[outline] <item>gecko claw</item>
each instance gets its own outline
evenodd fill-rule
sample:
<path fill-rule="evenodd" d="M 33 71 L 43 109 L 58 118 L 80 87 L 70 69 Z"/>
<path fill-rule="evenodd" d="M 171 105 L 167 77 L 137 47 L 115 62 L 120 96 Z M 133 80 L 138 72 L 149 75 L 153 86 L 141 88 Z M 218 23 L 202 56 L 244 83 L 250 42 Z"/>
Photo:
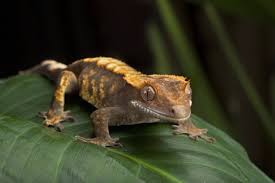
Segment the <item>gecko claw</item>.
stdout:
<path fill-rule="evenodd" d="M 71 122 L 75 122 L 75 118 L 71 115 L 71 111 L 69 110 L 64 112 L 63 113 L 63 120 L 61 121 L 66 121 L 64 120 Z"/>

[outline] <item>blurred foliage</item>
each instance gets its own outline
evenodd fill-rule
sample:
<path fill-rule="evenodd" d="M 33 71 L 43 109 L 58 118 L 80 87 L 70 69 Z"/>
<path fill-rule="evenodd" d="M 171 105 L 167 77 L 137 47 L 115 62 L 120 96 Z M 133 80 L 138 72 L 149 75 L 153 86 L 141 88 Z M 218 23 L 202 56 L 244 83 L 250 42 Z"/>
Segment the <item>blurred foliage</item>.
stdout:
<path fill-rule="evenodd" d="M 217 13 L 214 5 L 234 14 L 238 14 L 246 16 L 252 16 L 258 19 L 266 19 L 267 21 L 271 21 L 275 20 L 275 1 L 265 0 L 253 0 L 248 2 L 237 0 L 227 0 L 223 1 L 214 0 L 210 1 L 194 1 L 204 8 L 205 12 L 221 46 L 220 47 L 232 68 L 232 72 L 235 73 L 255 111 L 259 116 L 261 120 L 260 122 L 275 144 L 275 133 L 273 133 L 275 129 L 274 121 L 270 112 L 266 107 L 245 71 L 241 63 L 236 50 L 225 30 L 221 19 Z M 198 57 L 192 43 L 189 39 L 186 33 L 184 23 L 180 23 L 175 14 L 176 13 L 171 5 L 169 0 L 159 0 L 155 1 L 158 8 L 159 14 L 173 46 L 181 68 L 183 75 L 189 76 L 192 80 L 193 93 L 194 99 L 193 112 L 202 116 L 206 119 L 213 122 L 213 124 L 225 130 L 230 129 L 230 125 L 227 120 L 225 115 L 207 78 L 201 67 Z M 163 72 L 170 73 L 171 69 L 169 62 L 168 52 L 164 45 L 164 39 L 160 32 L 159 28 L 153 23 L 148 25 L 148 36 L 150 45 L 155 57 L 157 70 L 163 73 Z"/>
<path fill-rule="evenodd" d="M 255 111 L 261 119 L 261 123 L 269 136 L 271 137 L 274 144 L 275 144 L 275 135 L 274 131 L 275 127 L 275 124 L 270 113 L 267 109 L 259 95 L 257 91 L 253 85 L 252 82 L 246 73 L 243 67 L 239 58 L 236 50 L 229 38 L 225 30 L 221 20 L 217 13 L 215 7 L 210 3 L 204 3 L 204 7 L 206 14 L 219 41 L 221 46 L 220 47 L 223 51 L 227 59 L 226 59 L 231 66 L 232 67 L 232 71 L 240 82 L 245 92 Z"/>
<path fill-rule="evenodd" d="M 171 59 L 169 55 L 167 47 L 166 48 L 165 43 L 163 37 L 157 24 L 152 22 L 148 24 L 147 32 L 147 36 L 150 48 L 154 57 L 154 62 L 155 66 L 154 66 L 156 73 L 163 74 L 171 74 L 172 72 Z"/>
<path fill-rule="evenodd" d="M 233 15 L 239 15 L 248 17 L 252 17 L 259 20 L 260 21 L 271 21 L 275 22 L 275 1 L 273 0 L 252 0 L 248 1 L 238 0 L 209 0 L 209 2 L 211 2 L 216 6 L 221 9 Z M 198 1 L 201 2 L 208 2 L 206 1 Z"/>
<path fill-rule="evenodd" d="M 270 94 L 271 100 L 272 110 L 273 118 L 275 118 L 275 75 L 274 73 L 271 79 L 270 86 L 271 90 L 270 88 Z"/>

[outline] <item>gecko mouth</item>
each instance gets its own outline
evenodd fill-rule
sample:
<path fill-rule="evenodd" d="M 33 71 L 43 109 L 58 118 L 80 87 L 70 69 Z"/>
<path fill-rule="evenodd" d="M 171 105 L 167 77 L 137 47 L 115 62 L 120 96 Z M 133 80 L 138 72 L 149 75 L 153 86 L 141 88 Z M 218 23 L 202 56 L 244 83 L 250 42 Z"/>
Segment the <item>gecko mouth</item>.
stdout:
<path fill-rule="evenodd" d="M 178 118 L 172 117 L 163 112 L 159 111 L 155 109 L 153 109 L 149 107 L 145 106 L 145 104 L 139 101 L 131 101 L 132 106 L 147 114 L 151 115 L 156 118 L 164 120 L 167 120 L 173 122 L 185 121 L 186 120 L 190 117 L 191 113 L 187 115 L 188 116 L 182 118 Z"/>

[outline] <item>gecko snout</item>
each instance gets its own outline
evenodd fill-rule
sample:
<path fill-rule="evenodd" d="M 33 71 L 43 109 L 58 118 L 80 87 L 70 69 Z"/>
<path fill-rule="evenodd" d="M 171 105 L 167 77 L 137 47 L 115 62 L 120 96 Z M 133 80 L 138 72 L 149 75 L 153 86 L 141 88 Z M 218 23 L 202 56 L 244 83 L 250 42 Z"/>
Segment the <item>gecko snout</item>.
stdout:
<path fill-rule="evenodd" d="M 191 111 L 190 107 L 185 107 L 185 105 L 174 105 L 176 106 L 172 106 L 169 111 L 170 115 L 174 117 L 175 118 L 184 118 L 188 117 L 191 113 Z"/>

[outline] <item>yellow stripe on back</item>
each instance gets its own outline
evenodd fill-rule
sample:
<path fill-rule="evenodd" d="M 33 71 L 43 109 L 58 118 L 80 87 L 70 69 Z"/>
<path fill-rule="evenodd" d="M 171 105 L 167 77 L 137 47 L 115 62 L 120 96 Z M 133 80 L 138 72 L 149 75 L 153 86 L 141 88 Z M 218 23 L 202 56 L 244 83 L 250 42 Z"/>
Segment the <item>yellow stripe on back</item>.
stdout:
<path fill-rule="evenodd" d="M 140 72 L 136 71 L 136 70 L 125 63 L 119 60 L 109 57 L 97 57 L 93 58 L 87 58 L 83 59 L 83 62 L 95 62 L 97 66 L 116 74 L 122 75 L 124 80 L 129 84 L 136 88 L 141 88 L 144 84 L 144 77 L 147 75 L 145 75 Z"/>
<path fill-rule="evenodd" d="M 82 60 L 85 62 L 95 62 L 97 66 L 101 67 L 107 70 L 116 74 L 119 74 L 125 76 L 131 74 L 141 74 L 140 72 L 136 71 L 136 70 L 125 63 L 119 60 L 113 58 L 107 57 L 97 57 L 93 58 L 87 58 Z"/>

